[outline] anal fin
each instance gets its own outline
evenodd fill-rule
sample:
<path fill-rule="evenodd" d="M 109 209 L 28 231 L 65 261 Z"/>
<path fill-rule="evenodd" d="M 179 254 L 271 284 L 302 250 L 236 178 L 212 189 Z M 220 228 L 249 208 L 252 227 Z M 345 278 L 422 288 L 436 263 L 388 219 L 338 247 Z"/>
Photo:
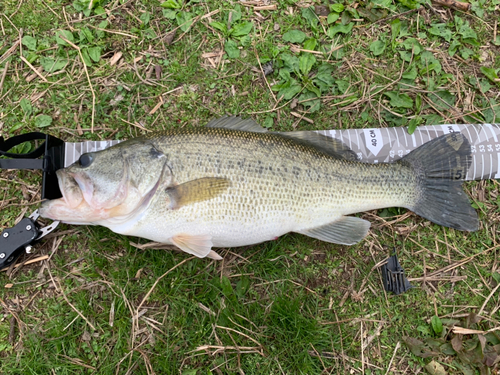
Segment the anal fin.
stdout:
<path fill-rule="evenodd" d="M 345 216 L 334 222 L 318 227 L 302 231 L 298 231 L 298 233 L 327 242 L 348 245 L 352 245 L 358 243 L 366 236 L 371 225 L 369 221 L 360 218 L 348 216 Z"/>

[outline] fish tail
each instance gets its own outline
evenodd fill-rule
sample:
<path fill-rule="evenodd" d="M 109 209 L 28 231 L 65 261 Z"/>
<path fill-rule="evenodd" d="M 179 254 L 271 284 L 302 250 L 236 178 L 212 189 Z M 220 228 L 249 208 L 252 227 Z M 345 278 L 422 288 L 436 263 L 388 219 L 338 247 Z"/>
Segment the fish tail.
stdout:
<path fill-rule="evenodd" d="M 474 231 L 478 229 L 479 223 L 477 213 L 471 205 L 468 197 L 462 188 L 462 183 L 472 162 L 470 143 L 462 133 L 455 132 L 437 138 L 426 143 L 403 158 L 399 162 L 410 166 L 417 175 L 417 189 L 414 204 L 409 208 L 417 214 L 437 224 L 465 231 Z"/>

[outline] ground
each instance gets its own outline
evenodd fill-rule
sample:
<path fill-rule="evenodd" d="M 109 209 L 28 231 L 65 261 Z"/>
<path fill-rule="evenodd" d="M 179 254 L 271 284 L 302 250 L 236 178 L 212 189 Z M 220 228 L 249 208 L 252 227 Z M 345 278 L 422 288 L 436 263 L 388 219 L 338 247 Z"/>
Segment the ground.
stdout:
<path fill-rule="evenodd" d="M 438 226 L 402 209 L 386 209 L 358 215 L 373 222 L 369 236 L 356 246 L 331 245 L 293 233 L 262 245 L 220 251 L 224 261 L 197 259 L 174 250 L 143 247 L 147 241 L 121 236 L 99 227 L 62 225 L 19 261 L 37 260 L 0 273 L 0 373 L 11 374 L 200 374 L 446 374 L 498 374 L 500 345 L 500 249 L 499 232 L 500 208 L 499 182 L 495 180 L 465 182 L 464 186 L 480 215 L 480 230 L 470 234 Z M 31 131 L 44 131 L 68 141 L 126 139 L 159 129 L 202 126 L 222 114 L 241 114 L 274 131 L 408 126 L 410 133 L 416 126 L 428 124 L 500 122 L 500 37 L 497 32 L 500 17 L 499 0 L 471 1 L 469 10 L 424 1 L 388 0 L 330 2 L 262 1 L 168 1 L 85 0 L 65 1 L 4 0 L 0 6 L 0 129 L 4 138 Z M 0 228 L 10 227 L 39 206 L 41 173 L 11 170 L 0 173 Z M 398 296 L 384 291 L 379 266 L 395 250 L 414 288 Z M 29 144 L 14 151 L 25 152 L 34 146 Z"/>

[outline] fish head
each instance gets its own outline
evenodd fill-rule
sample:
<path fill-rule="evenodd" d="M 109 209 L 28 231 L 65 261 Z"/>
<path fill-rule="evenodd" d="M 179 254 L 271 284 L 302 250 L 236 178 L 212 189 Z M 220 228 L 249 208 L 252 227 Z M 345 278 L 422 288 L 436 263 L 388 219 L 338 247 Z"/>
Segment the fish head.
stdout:
<path fill-rule="evenodd" d="M 122 143 L 105 150 L 83 154 L 78 161 L 68 167 L 57 171 L 57 176 L 62 198 L 43 202 L 39 213 L 44 217 L 69 223 L 80 224 L 96 224 L 104 220 L 115 218 L 126 218 L 147 205 L 157 189 L 170 175 L 166 156 L 152 145 L 144 141 L 135 140 Z"/>

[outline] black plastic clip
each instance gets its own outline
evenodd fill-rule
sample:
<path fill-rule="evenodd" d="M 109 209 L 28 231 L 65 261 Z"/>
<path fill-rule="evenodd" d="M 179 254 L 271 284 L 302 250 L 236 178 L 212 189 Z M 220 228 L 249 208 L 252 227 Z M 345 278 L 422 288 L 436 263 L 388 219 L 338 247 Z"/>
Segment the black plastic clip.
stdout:
<path fill-rule="evenodd" d="M 0 158 L 0 169 L 41 169 L 43 173 L 41 199 L 56 199 L 62 197 L 58 184 L 57 176 L 55 172 L 64 167 L 64 162 L 65 142 L 55 137 L 39 132 L 33 132 L 12 137 L 6 140 L 0 136 L 0 155 L 12 159 L 6 159 Z M 17 145 L 34 140 L 44 140 L 44 143 L 32 152 L 25 154 L 20 154 L 7 152 Z M 42 159 L 37 158 L 43 155 Z"/>
<path fill-rule="evenodd" d="M 36 221 L 39 216 L 37 209 L 30 217 L 24 218 L 16 225 L 11 228 L 6 228 L 0 235 L 0 269 L 9 267 L 23 252 L 30 253 L 33 245 L 43 237 L 55 229 L 60 221 L 56 221 L 44 228 L 40 228 Z"/>
<path fill-rule="evenodd" d="M 399 262 L 396 254 L 392 255 L 394 256 L 389 257 L 387 263 L 382 266 L 382 274 L 384 286 L 385 290 L 392 292 L 398 295 L 414 287 L 410 283 L 405 276 L 405 273 Z"/>

